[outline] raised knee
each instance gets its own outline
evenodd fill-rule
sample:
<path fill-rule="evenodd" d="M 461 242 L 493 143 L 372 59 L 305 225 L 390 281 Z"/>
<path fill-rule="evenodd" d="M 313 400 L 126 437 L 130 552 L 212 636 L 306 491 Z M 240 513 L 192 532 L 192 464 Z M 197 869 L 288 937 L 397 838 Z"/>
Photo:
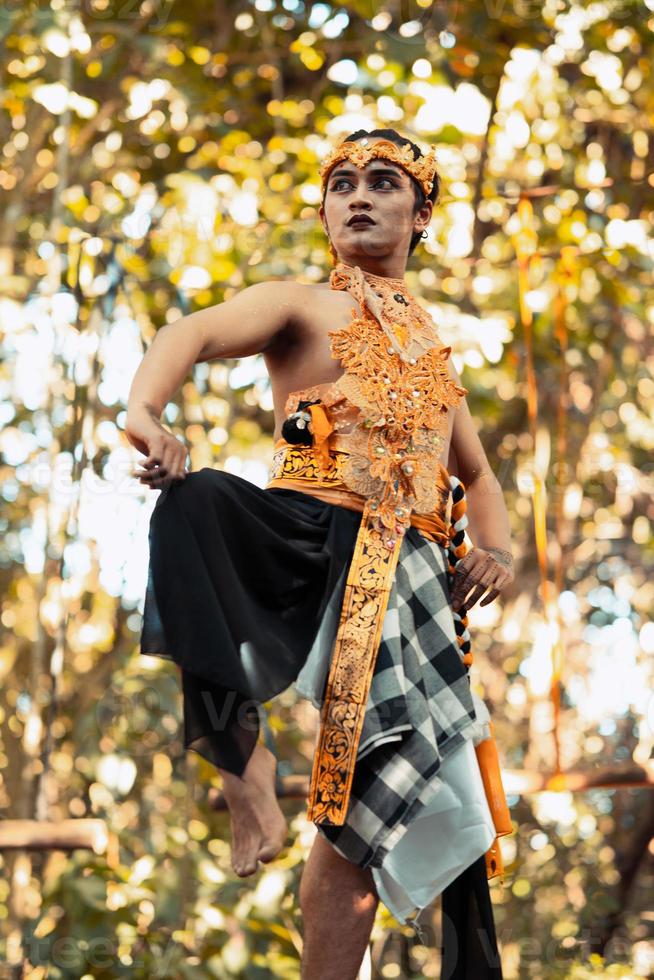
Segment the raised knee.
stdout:
<path fill-rule="evenodd" d="M 204 467 L 198 470 L 188 472 L 184 480 L 175 482 L 169 487 L 168 492 L 160 498 L 162 507 L 172 506 L 181 508 L 192 513 L 204 507 L 221 492 L 223 485 L 222 477 L 224 472 L 208 467 Z"/>
<path fill-rule="evenodd" d="M 186 477 L 183 481 L 175 483 L 174 487 L 180 496 L 187 496 L 205 490 L 210 490 L 217 481 L 215 474 L 219 472 L 208 467 L 204 467 L 200 469 L 188 472 Z"/>
<path fill-rule="evenodd" d="M 376 910 L 378 902 L 378 896 L 374 890 L 353 895 L 353 900 L 354 912 L 362 917 L 367 917 Z"/>

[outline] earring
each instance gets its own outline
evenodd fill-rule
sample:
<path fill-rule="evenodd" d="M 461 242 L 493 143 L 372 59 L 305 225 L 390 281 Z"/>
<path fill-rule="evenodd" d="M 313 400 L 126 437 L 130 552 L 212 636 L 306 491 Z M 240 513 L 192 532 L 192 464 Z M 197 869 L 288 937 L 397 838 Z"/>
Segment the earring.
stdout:
<path fill-rule="evenodd" d="M 421 238 L 425 239 L 428 237 L 428 233 L 427 229 L 424 229 L 421 235 Z"/>
<path fill-rule="evenodd" d="M 338 257 L 330 238 L 329 243 L 329 250 L 332 260 L 332 262 L 335 266 L 339 260 Z"/>

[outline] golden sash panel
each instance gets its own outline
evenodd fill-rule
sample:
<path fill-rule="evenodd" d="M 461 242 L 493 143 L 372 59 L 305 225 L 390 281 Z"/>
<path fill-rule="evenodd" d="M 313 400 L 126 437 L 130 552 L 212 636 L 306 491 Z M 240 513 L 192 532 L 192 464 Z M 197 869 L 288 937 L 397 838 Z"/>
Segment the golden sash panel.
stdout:
<path fill-rule="evenodd" d="M 403 537 L 397 536 L 392 550 L 382 544 L 380 531 L 371 525 L 370 503 L 366 502 L 348 574 L 338 630 L 327 681 L 318 743 L 314 758 L 307 816 L 309 820 L 340 825 L 345 823 L 359 742 L 385 614 Z"/>
<path fill-rule="evenodd" d="M 348 489 L 342 482 L 343 469 L 348 453 L 332 438 L 329 454 L 317 453 L 312 446 L 292 444 L 281 438 L 276 442 L 270 481 L 266 486 L 296 489 L 331 503 L 363 512 L 348 575 L 321 713 L 320 730 L 313 762 L 307 818 L 316 823 L 343 825 L 346 819 L 360 738 L 385 615 L 403 538 L 399 533 L 392 548 L 383 543 L 381 531 L 373 524 L 374 502 Z M 504 874 L 498 837 L 513 831 L 503 787 L 496 744 L 492 736 L 475 746 L 487 800 L 498 835 L 486 854 L 487 877 Z M 447 547 L 451 537 L 446 506 L 430 514 L 412 513 L 410 521 L 424 536 Z M 446 486 L 447 470 L 441 466 L 441 480 Z M 442 493 L 438 500 L 446 503 Z"/>

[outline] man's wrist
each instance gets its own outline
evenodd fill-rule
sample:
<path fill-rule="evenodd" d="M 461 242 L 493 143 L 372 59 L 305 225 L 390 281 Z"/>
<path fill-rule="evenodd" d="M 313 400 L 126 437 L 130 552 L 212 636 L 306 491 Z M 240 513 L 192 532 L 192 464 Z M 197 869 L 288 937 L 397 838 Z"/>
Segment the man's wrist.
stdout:
<path fill-rule="evenodd" d="M 158 425 L 161 425 L 160 417 L 161 413 L 157 411 L 155 407 L 149 403 L 136 403 L 132 405 L 128 405 L 126 420 L 126 425 L 137 420 L 141 422 L 146 421 L 151 421 Z"/>

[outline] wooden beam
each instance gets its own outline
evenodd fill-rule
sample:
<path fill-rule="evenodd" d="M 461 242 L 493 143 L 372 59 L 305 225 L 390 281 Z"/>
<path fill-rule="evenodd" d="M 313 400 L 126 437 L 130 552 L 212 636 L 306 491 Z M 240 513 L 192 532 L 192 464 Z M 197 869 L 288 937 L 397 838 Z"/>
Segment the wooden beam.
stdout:
<path fill-rule="evenodd" d="M 632 762 L 623 764 L 607 765 L 588 770 L 571 770 L 559 773 L 542 773 L 526 770 L 503 770 L 502 775 L 504 788 L 507 794 L 526 794 L 545 791 L 559 791 L 582 792 L 598 789 L 654 788 L 654 763 L 647 763 L 644 767 Z"/>
<path fill-rule="evenodd" d="M 551 774 L 522 770 L 502 769 L 502 779 L 505 791 L 509 795 L 527 795 L 531 793 L 547 791 L 558 791 L 583 792 L 595 789 L 654 788 L 654 762 L 643 766 L 632 763 L 621 765 L 600 767 L 590 770 L 572 770 L 558 774 Z M 277 793 L 278 799 L 308 799 L 310 780 L 308 775 L 290 775 L 281 778 L 281 788 Z M 210 787 L 207 797 L 211 809 L 218 811 L 225 810 L 227 806 L 223 792 L 215 787 Z"/>
<path fill-rule="evenodd" d="M 13 849 L 46 850 L 63 850 L 86 849 L 98 854 L 109 853 L 111 835 L 104 820 L 92 818 L 64 820 L 57 822 L 22 819 L 0 821 L 0 850 Z"/>

